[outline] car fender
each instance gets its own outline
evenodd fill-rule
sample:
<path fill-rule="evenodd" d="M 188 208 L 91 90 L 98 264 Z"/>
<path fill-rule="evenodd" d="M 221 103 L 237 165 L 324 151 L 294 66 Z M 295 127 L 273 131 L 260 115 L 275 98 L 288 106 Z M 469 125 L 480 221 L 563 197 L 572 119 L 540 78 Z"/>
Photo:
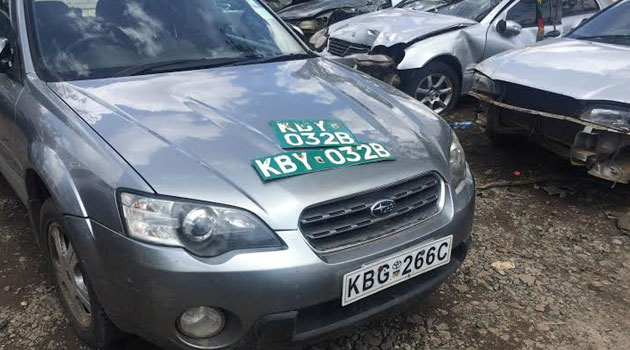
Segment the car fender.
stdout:
<path fill-rule="evenodd" d="M 478 39 L 469 34 L 469 30 L 458 30 L 445 33 L 416 42 L 406 48 L 404 57 L 397 67 L 399 71 L 421 68 L 434 59 L 441 56 L 449 56 L 455 59 L 459 62 L 462 72 L 463 73 L 469 65 L 476 62 L 475 55 L 478 45 Z"/>
<path fill-rule="evenodd" d="M 28 152 L 30 162 L 34 167 L 32 170 L 36 172 L 43 181 L 51 195 L 57 202 L 64 214 L 82 217 L 87 217 L 88 215 L 83 202 L 76 186 L 72 180 L 72 176 L 59 156 L 49 147 L 39 142 L 30 144 Z"/>
<path fill-rule="evenodd" d="M 14 141 L 18 159 L 22 165 L 20 171 L 24 179 L 26 192 L 32 191 L 27 199 L 29 210 L 38 210 L 37 203 L 31 201 L 39 199 L 35 188 L 31 188 L 31 172 L 37 174 L 48 193 L 55 199 L 64 215 L 93 219 L 118 232 L 123 232 L 123 226 L 117 202 L 117 190 L 127 188 L 152 193 L 152 189 L 136 171 L 106 142 L 82 119 L 44 83 L 36 79 L 26 81 L 26 89 L 17 102 L 16 123 L 23 132 L 17 134 Z M 38 212 L 31 212 L 35 220 Z"/>

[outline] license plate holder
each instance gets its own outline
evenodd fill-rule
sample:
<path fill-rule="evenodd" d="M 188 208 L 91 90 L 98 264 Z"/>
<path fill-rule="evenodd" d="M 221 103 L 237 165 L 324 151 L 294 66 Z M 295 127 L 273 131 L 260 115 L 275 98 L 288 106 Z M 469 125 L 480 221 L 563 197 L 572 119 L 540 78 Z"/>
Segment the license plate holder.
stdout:
<path fill-rule="evenodd" d="M 452 250 L 453 236 L 449 236 L 426 243 L 366 265 L 343 276 L 342 306 L 345 306 L 403 282 L 450 263 Z"/>

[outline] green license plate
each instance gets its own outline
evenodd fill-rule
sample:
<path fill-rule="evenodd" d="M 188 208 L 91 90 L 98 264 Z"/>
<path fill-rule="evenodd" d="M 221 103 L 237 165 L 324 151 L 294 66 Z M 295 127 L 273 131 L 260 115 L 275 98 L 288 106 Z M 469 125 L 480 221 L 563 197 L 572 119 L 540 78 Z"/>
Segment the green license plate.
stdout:
<path fill-rule="evenodd" d="M 365 143 L 354 146 L 344 146 L 335 148 L 319 149 L 313 149 L 288 152 L 255 159 L 251 162 L 263 180 L 267 181 L 315 172 L 332 169 L 374 162 L 394 160 L 397 159 L 384 147 L 378 143 Z"/>
<path fill-rule="evenodd" d="M 335 147 L 351 145 L 358 145 L 359 143 L 353 133 L 347 128 L 343 122 L 327 120 L 317 120 L 303 121 L 289 120 L 287 121 L 271 121 L 270 124 L 276 135 L 283 149 L 308 148 L 316 148 Z"/>

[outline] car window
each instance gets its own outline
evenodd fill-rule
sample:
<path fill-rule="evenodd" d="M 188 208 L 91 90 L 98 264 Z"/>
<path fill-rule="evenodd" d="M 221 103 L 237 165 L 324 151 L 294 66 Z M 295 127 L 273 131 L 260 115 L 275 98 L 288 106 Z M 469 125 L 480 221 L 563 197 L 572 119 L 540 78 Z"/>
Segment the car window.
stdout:
<path fill-rule="evenodd" d="M 256 56 L 273 56 L 305 53 L 303 47 L 275 17 L 256 0 L 30 0 L 29 30 L 35 38 L 37 72 L 46 80 L 67 80 L 111 77 L 139 64 L 154 64 L 163 62 L 237 59 Z"/>
<path fill-rule="evenodd" d="M 618 3 L 604 10 L 587 22 L 580 26 L 568 35 L 568 37 L 576 39 L 594 41 L 619 45 L 630 46 L 630 21 L 627 20 L 630 18 L 630 0 L 623 0 Z"/>
<path fill-rule="evenodd" d="M 466 18 L 472 20 L 479 22 L 483 20 L 497 5 L 501 3 L 501 0 L 462 0 L 449 5 L 444 6 L 437 8 L 436 12 L 447 15 Z"/>
<path fill-rule="evenodd" d="M 11 24 L 8 0 L 0 0 L 0 37 L 4 38 L 8 38 L 10 36 L 11 28 Z"/>
<path fill-rule="evenodd" d="M 506 20 L 511 20 L 517 22 L 524 28 L 531 27 L 537 27 L 537 8 L 538 4 L 536 0 L 521 0 L 510 9 L 507 14 Z M 546 24 L 561 24 L 562 14 L 562 9 L 556 1 L 543 0 L 542 5 L 542 14 Z"/>
<path fill-rule="evenodd" d="M 424 11 L 430 9 L 434 9 L 441 6 L 447 5 L 451 1 L 443 0 L 407 0 L 399 3 L 394 7 L 401 8 L 407 8 L 420 11 Z"/>
<path fill-rule="evenodd" d="M 568 17 L 566 16 L 571 16 L 583 14 L 591 13 L 599 11 L 599 6 L 595 0 L 563 0 L 563 16 Z"/>

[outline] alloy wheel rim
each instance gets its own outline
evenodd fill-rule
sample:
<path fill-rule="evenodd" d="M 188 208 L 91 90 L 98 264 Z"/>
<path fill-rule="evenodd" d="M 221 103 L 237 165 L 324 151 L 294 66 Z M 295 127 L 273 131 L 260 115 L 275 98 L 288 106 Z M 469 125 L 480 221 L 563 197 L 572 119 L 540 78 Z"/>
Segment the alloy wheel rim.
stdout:
<path fill-rule="evenodd" d="M 440 113 L 444 111 L 450 103 L 453 97 L 453 85 L 451 79 L 445 75 L 440 73 L 433 73 L 435 74 L 430 74 L 420 81 L 416 89 L 416 99 L 417 99 L 435 112 Z"/>
<path fill-rule="evenodd" d="M 82 270 L 81 270 L 78 257 L 74 248 L 61 228 L 58 224 L 52 223 L 49 228 L 49 246 L 51 259 L 54 270 L 62 296 L 74 318 L 82 328 L 89 328 L 91 324 L 91 314 L 92 306 L 88 290 Z"/>

